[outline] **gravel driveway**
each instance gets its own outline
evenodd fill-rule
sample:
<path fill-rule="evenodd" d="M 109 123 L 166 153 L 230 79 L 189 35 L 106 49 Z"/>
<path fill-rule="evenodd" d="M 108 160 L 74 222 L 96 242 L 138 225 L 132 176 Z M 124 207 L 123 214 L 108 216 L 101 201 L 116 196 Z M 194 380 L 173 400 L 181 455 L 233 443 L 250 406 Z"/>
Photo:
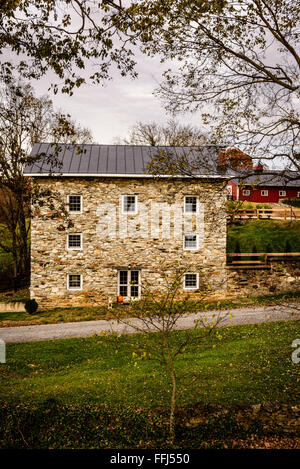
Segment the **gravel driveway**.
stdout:
<path fill-rule="evenodd" d="M 66 323 L 0 328 L 0 338 L 7 343 L 12 342 L 24 342 L 48 340 L 75 337 L 87 337 L 94 334 L 98 334 L 102 331 L 114 331 L 123 334 L 137 332 L 137 329 L 127 324 L 121 324 L 111 320 L 97 320 L 95 321 L 90 321 Z M 237 309 L 218 311 L 212 311 L 208 313 L 202 313 L 186 315 L 178 320 L 176 326 L 177 329 L 186 329 L 193 328 L 195 324 L 194 321 L 205 316 L 208 320 L 212 320 L 212 316 L 220 314 L 222 320 L 219 326 L 245 324 L 251 324 L 272 321 L 300 319 L 300 304 L 281 305 L 265 307 Z M 142 323 L 135 319 L 131 319 L 131 323 L 137 327 L 141 327 Z M 156 330 L 154 326 L 151 330 Z"/>

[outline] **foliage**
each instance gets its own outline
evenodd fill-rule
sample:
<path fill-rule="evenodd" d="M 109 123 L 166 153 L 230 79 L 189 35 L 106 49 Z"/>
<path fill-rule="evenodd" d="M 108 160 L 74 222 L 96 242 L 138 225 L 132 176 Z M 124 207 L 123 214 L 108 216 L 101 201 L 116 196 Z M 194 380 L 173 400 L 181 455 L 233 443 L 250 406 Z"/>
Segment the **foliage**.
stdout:
<path fill-rule="evenodd" d="M 113 65 L 120 71 L 121 75 L 129 74 L 135 76 L 133 55 L 131 50 L 127 47 L 128 35 L 115 28 L 112 15 L 108 7 L 113 5 L 113 1 L 77 0 L 50 1 L 46 0 L 10 0 L 0 4 L 1 30 L 0 51 L 5 58 L 4 52 L 14 55 L 14 60 L 1 60 L 1 74 L 6 81 L 13 80 L 13 74 L 15 70 L 26 79 L 39 79 L 51 70 L 59 83 L 52 84 L 56 93 L 60 85 L 62 92 L 73 94 L 74 88 L 81 86 L 87 79 L 97 83 L 108 79 L 110 69 Z M 94 73 L 90 74 L 85 73 L 86 63 L 94 64 Z M 115 3 L 113 13 L 120 9 L 120 3 Z"/>
<path fill-rule="evenodd" d="M 25 302 L 25 309 L 29 314 L 33 314 L 37 311 L 38 307 L 38 304 L 35 299 L 30 299 Z"/>
<path fill-rule="evenodd" d="M 85 143 L 91 140 L 90 132 L 71 120 L 70 116 L 54 112 L 52 101 L 46 96 L 39 98 L 35 96 L 30 85 L 19 82 L 19 83 L 2 86 L 1 91 L 0 118 L 0 200 L 2 225 L 0 225 L 0 248 L 5 252 L 12 254 L 13 268 L 13 276 L 16 289 L 18 279 L 29 275 L 30 251 L 29 241 L 31 206 L 35 208 L 47 204 L 50 208 L 52 217 L 61 216 L 69 223 L 64 201 L 60 200 L 59 195 L 47 189 L 43 190 L 36 185 L 32 187 L 30 179 L 23 175 L 24 166 L 40 160 L 45 155 L 41 153 L 34 157 L 30 156 L 31 147 L 35 141 L 47 140 L 52 143 L 53 153 L 51 157 L 47 157 L 47 161 L 50 165 L 50 172 L 58 163 L 59 145 L 60 141 L 72 143 L 75 138 L 77 144 L 81 142 Z"/>
<path fill-rule="evenodd" d="M 167 109 L 173 113 L 184 111 L 200 111 L 203 123 L 212 128 L 212 143 L 229 142 L 258 159 L 282 160 L 293 172 L 285 175 L 291 179 L 299 178 L 299 135 L 300 129 L 299 96 L 300 58 L 297 48 L 300 12 L 292 0 L 241 0 L 237 2 L 223 1 L 147 0 L 130 2 L 130 6 L 113 19 L 122 31 L 130 29 L 135 33 L 134 40 L 139 42 L 143 51 L 151 55 L 160 55 L 162 61 L 174 60 L 164 74 L 165 80 L 156 92 L 164 101 Z M 176 69 L 176 60 L 179 65 Z"/>
<path fill-rule="evenodd" d="M 133 349 L 132 356 L 136 367 L 141 360 L 149 359 L 159 363 L 165 370 L 170 380 L 170 406 L 169 429 L 170 442 L 174 443 L 175 433 L 175 409 L 177 397 L 178 378 L 177 371 L 177 362 L 184 351 L 198 347 L 203 338 L 203 330 L 210 334 L 223 319 L 218 311 L 210 321 L 203 312 L 194 322 L 194 331 L 201 327 L 202 331 L 198 335 L 192 334 L 192 331 L 187 331 L 181 341 L 179 335 L 175 336 L 171 332 L 177 329 L 178 322 L 188 313 L 199 311 L 196 303 L 191 302 L 188 295 L 182 296 L 181 291 L 185 273 L 190 270 L 182 269 L 174 270 L 170 272 L 164 268 L 160 272 L 161 278 L 165 281 L 161 291 L 157 291 L 150 285 L 144 285 L 142 293 L 142 299 L 138 302 L 133 302 L 128 312 L 128 319 L 119 314 L 119 309 L 114 310 L 117 320 L 135 331 L 145 333 L 143 342 L 140 342 L 137 348 Z M 198 295 L 205 299 L 209 290 L 205 289 Z M 219 337 L 217 329 L 216 336 Z M 118 335 L 114 337 L 119 339 Z"/>
<path fill-rule="evenodd" d="M 300 208 L 300 197 L 296 197 L 294 198 L 286 199 L 282 199 L 281 202 L 285 204 L 293 207 Z"/>
<path fill-rule="evenodd" d="M 270 252 L 270 244 L 272 247 L 272 252 L 285 252 L 286 244 L 288 240 L 292 252 L 300 252 L 300 222 L 298 221 L 261 220 L 249 220 L 240 225 L 232 225 L 228 227 L 227 236 L 227 252 L 230 253 L 235 252 L 236 243 L 239 242 L 240 251 L 246 253 L 251 253 L 254 242 L 258 253 Z"/>
<path fill-rule="evenodd" d="M 228 223 L 231 224 L 233 223 L 235 219 L 238 214 L 239 210 L 242 210 L 245 206 L 243 201 L 239 200 L 227 200 L 226 205 L 226 211 L 228 219 Z"/>

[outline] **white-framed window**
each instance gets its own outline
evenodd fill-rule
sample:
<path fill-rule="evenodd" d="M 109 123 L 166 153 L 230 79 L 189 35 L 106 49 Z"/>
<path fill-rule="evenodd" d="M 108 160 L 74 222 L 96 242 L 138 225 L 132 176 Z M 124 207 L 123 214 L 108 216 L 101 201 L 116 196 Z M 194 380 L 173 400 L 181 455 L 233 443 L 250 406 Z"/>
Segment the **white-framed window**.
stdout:
<path fill-rule="evenodd" d="M 198 235 L 196 234 L 185 234 L 184 237 L 183 242 L 183 246 L 185 250 L 197 250 L 198 248 Z"/>
<path fill-rule="evenodd" d="M 297 197 L 300 197 L 300 191 L 297 192 Z"/>
<path fill-rule="evenodd" d="M 137 214 L 137 195 L 123 195 L 122 198 L 122 214 Z"/>
<path fill-rule="evenodd" d="M 140 298 L 140 270 L 118 270 L 118 294 L 126 298 Z"/>
<path fill-rule="evenodd" d="M 198 213 L 199 211 L 198 197 L 196 196 L 188 195 L 184 197 L 184 213 L 190 214 L 191 213 Z"/>
<path fill-rule="evenodd" d="M 71 213 L 82 213 L 82 197 L 81 195 L 71 194 L 67 196 L 67 201 L 68 211 Z"/>
<path fill-rule="evenodd" d="M 249 196 L 250 194 L 250 190 L 246 189 L 244 189 L 243 192 L 243 196 Z"/>
<path fill-rule="evenodd" d="M 286 195 L 286 191 L 281 190 L 280 192 L 279 190 L 279 196 L 281 197 L 285 197 Z"/>
<path fill-rule="evenodd" d="M 82 234 L 80 233 L 71 233 L 67 235 L 67 249 L 72 250 L 81 250 L 82 248 Z"/>
<path fill-rule="evenodd" d="M 198 289 L 199 287 L 199 274 L 197 273 L 186 273 L 184 276 L 184 289 L 188 290 L 193 289 Z"/>
<path fill-rule="evenodd" d="M 68 274 L 67 277 L 67 289 L 70 290 L 82 290 L 82 275 L 80 274 Z"/>
<path fill-rule="evenodd" d="M 261 190 L 261 196 L 268 196 L 268 190 Z"/>

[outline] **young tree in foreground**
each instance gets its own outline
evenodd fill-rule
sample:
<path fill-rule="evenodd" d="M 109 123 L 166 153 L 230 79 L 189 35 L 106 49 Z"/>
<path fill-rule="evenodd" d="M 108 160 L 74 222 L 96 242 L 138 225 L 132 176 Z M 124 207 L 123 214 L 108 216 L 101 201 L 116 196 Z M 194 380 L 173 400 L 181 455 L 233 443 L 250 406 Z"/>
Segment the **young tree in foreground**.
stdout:
<path fill-rule="evenodd" d="M 178 381 L 178 376 L 176 371 L 177 359 L 183 352 L 198 347 L 206 336 L 214 331 L 219 336 L 216 328 L 226 316 L 221 317 L 220 313 L 210 314 L 199 312 L 199 302 L 204 301 L 209 292 L 209 286 L 204 287 L 204 290 L 197 293 L 197 302 L 190 299 L 188 295 L 182 296 L 183 277 L 186 271 L 181 269 L 170 273 L 162 270 L 161 275 L 164 281 L 163 290 L 157 291 L 147 285 L 143 290 L 141 301 L 131 302 L 125 314 L 131 319 L 125 319 L 122 307 L 111 310 L 119 322 L 124 324 L 134 332 L 143 333 L 143 340 L 139 344 L 139 348 L 132 353 L 136 364 L 139 359 L 148 359 L 158 361 L 166 371 L 171 381 L 169 424 L 170 443 L 174 443 L 175 433 L 175 412 L 177 399 Z M 198 313 L 194 320 L 191 329 L 185 326 L 187 315 L 192 313 Z M 180 329 L 186 329 L 185 334 L 181 336 L 181 340 L 173 332 Z"/>
<path fill-rule="evenodd" d="M 1 219 L 3 224 L 1 225 L 0 248 L 5 251 L 12 254 L 13 262 L 13 275 L 16 289 L 16 279 L 29 274 L 30 250 L 28 236 L 30 229 L 30 202 L 37 206 L 47 202 L 52 210 L 57 209 L 60 214 L 64 213 L 64 204 L 58 200 L 56 194 L 52 194 L 48 191 L 40 192 L 37 188 L 33 191 L 28 177 L 24 177 L 23 172 L 24 165 L 32 163 L 33 159 L 30 155 L 31 147 L 35 141 L 49 141 L 53 143 L 53 165 L 56 164 L 60 141 L 67 142 L 86 143 L 92 140 L 90 131 L 81 127 L 67 115 L 54 111 L 52 101 L 47 97 L 36 98 L 30 85 L 19 84 L 3 86 L 1 92 L 0 117 L 0 185 Z M 33 160 L 38 160 L 42 155 L 37 155 Z"/>

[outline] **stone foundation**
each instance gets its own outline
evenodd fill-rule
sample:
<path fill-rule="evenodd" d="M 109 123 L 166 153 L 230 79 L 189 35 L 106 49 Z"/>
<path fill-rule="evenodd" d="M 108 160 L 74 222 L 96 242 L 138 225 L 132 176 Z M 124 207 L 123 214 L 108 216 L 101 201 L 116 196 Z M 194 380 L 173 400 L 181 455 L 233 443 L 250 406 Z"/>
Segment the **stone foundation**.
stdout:
<path fill-rule="evenodd" d="M 240 296 L 261 296 L 259 295 L 291 291 L 300 291 L 300 260 L 272 260 L 269 265 L 270 269 L 252 269 L 248 268 L 238 269 L 228 268 L 227 273 L 227 296 L 235 297 Z"/>

